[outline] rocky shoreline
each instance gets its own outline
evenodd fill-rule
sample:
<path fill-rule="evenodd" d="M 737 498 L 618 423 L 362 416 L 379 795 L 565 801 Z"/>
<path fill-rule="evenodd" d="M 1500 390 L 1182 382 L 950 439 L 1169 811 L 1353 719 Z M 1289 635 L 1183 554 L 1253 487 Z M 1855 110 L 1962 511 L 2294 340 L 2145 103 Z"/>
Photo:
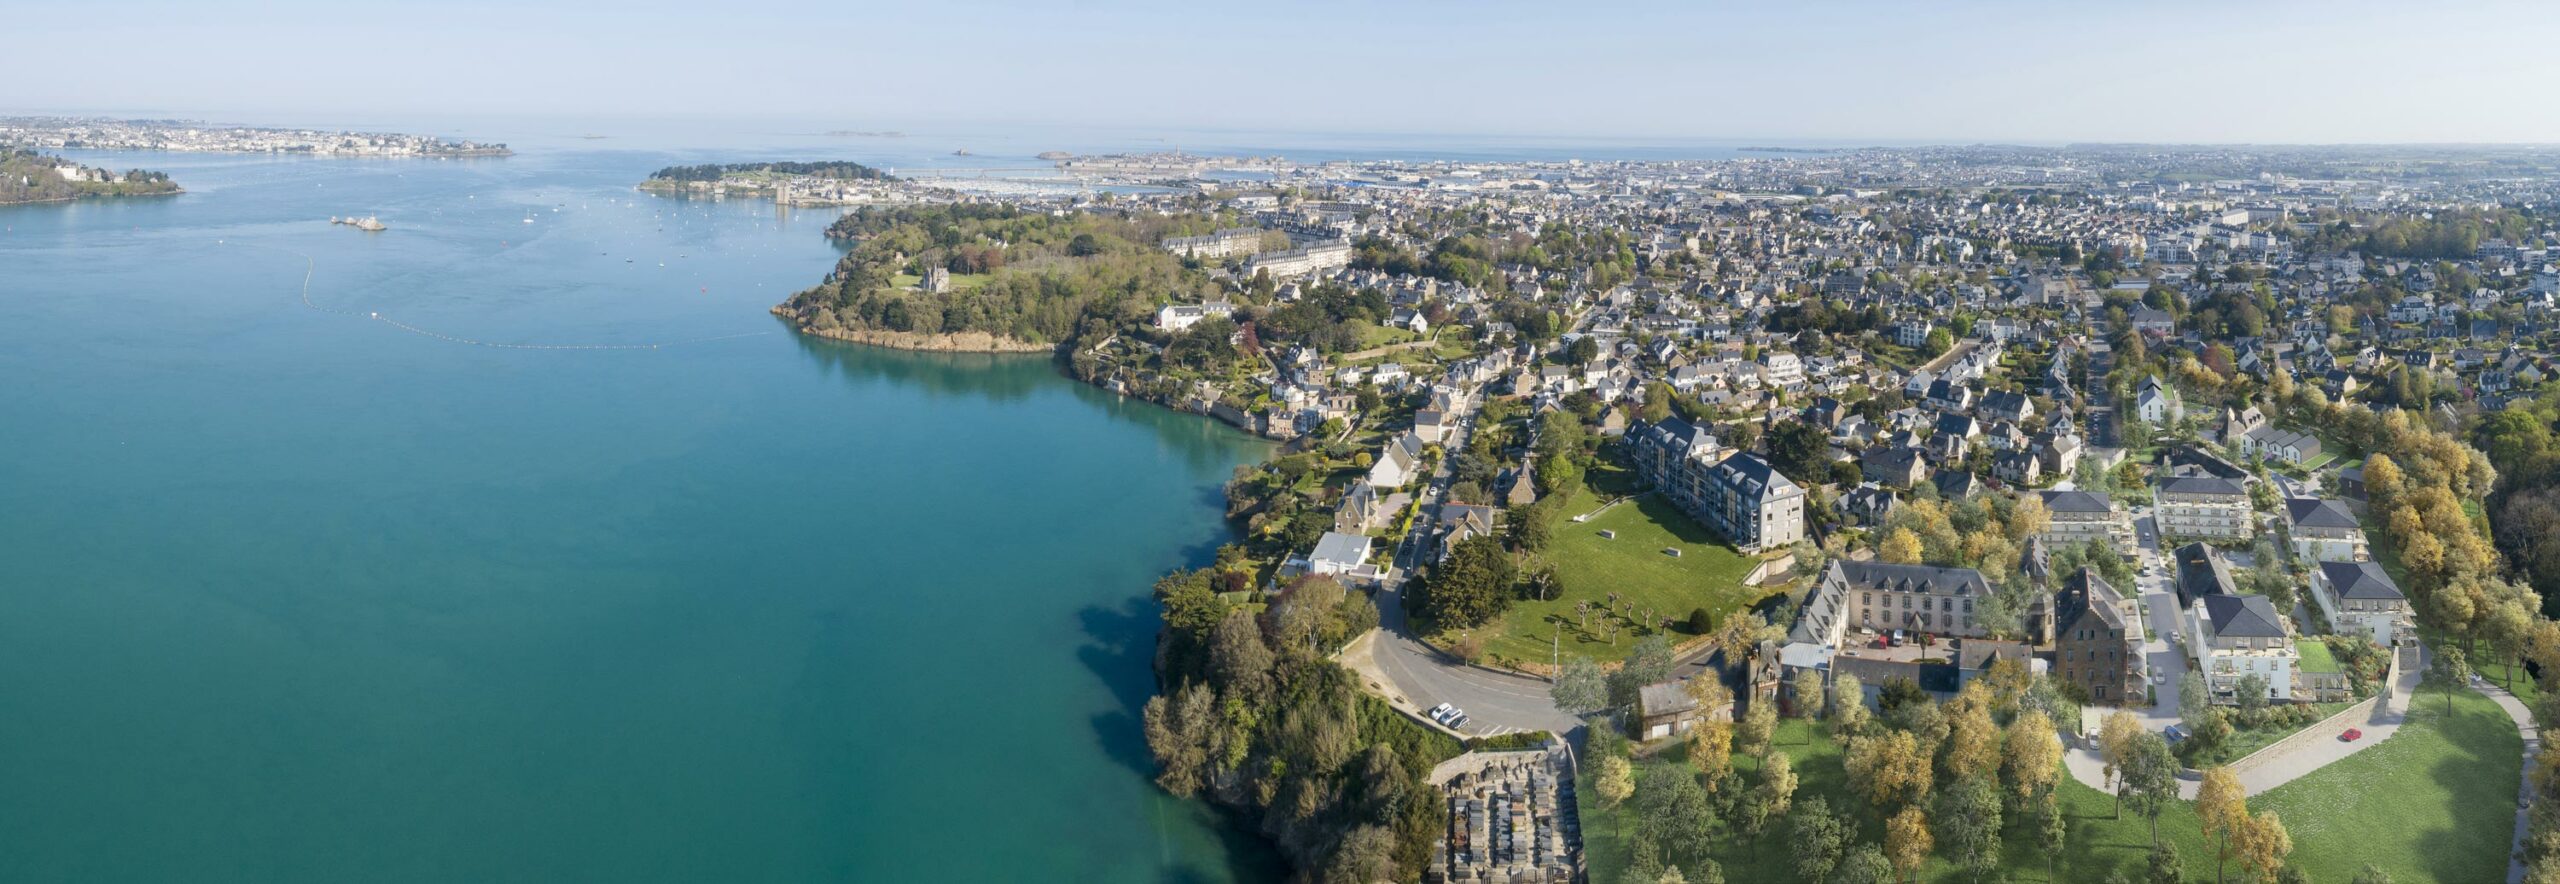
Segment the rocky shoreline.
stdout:
<path fill-rule="evenodd" d="M 965 332 L 949 334 L 931 334 L 861 329 L 814 329 L 801 322 L 783 307 L 777 306 L 771 312 L 791 320 L 795 329 L 802 334 L 875 346 L 923 352 L 1017 354 L 1055 354 L 1058 345 L 1035 343 L 984 332 Z"/>

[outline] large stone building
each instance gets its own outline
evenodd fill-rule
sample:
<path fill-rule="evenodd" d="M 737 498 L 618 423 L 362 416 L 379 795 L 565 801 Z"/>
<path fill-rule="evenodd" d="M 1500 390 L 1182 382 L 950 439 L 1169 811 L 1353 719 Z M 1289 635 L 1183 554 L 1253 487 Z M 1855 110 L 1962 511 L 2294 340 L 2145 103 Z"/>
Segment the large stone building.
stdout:
<path fill-rule="evenodd" d="M 1628 434 L 1632 458 L 1640 475 L 1662 492 L 1668 500 L 1746 552 L 1787 546 L 1805 537 L 1805 491 L 1754 454 L 1731 452 L 1704 430 L 1677 418 L 1638 428 Z"/>
<path fill-rule="evenodd" d="M 2143 681 L 2145 667 L 2141 647 L 2144 639 L 2138 609 L 2091 569 L 2085 568 L 2065 579 L 2063 590 L 2055 596 L 2054 676 L 2067 683 L 2079 685 L 2092 701 L 2104 705 L 2140 705 L 2148 697 Z"/>
<path fill-rule="evenodd" d="M 1978 637 L 1987 633 L 1976 617 L 1976 607 L 1992 593 L 1986 579 L 1974 569 L 1878 563 L 1835 559 L 1828 565 L 1808 597 L 1792 638 L 1836 648 L 1850 627 L 1881 631 L 1899 629 L 1942 635 Z"/>

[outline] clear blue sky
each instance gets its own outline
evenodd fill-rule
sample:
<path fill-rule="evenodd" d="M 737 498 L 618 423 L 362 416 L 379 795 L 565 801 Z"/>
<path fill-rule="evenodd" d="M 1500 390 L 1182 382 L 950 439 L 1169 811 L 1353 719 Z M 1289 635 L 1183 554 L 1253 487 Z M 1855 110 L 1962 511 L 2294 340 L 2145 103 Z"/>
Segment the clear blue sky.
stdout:
<path fill-rule="evenodd" d="M 1739 2 L 1107 2 L 538 2 L 122 2 L 103 0 L 11 15 L 10 52 L 0 54 L 0 112 L 117 110 L 278 120 L 423 115 L 703 116 L 785 118 L 849 127 L 989 123 L 1640 138 L 2294 142 L 2453 141 L 2560 142 L 2560 2 L 2434 2 L 2018 2 L 1802 0 Z"/>

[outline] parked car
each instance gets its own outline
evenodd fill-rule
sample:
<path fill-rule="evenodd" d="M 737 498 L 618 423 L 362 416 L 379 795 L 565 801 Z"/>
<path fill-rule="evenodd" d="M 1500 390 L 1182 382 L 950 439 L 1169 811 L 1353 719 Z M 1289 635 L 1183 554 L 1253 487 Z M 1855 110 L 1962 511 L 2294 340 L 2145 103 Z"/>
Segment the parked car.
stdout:
<path fill-rule="evenodd" d="M 2151 673 L 2150 681 L 2154 686 L 2165 687 L 2166 681 L 2166 673 L 2156 670 Z"/>
<path fill-rule="evenodd" d="M 2164 730 L 2164 736 L 2169 742 L 2174 743 L 2182 742 L 2188 735 L 2187 730 L 2181 725 L 2171 725 Z"/>
<path fill-rule="evenodd" d="M 1889 642 L 1890 646 L 1897 647 L 1902 646 L 1906 642 L 1904 630 L 1896 629 L 1889 634 Z"/>
<path fill-rule="evenodd" d="M 2341 733 L 2339 738 L 2341 742 L 2353 742 L 2361 738 L 2363 735 L 2360 729 L 2354 728 L 2349 728 Z"/>
<path fill-rule="evenodd" d="M 1448 717 L 1456 711 L 1451 704 L 1443 703 L 1433 707 L 1427 711 L 1428 716 L 1436 722 L 1446 723 Z"/>
<path fill-rule="evenodd" d="M 1453 730 L 1464 726 L 1469 720 L 1467 716 L 1462 712 L 1453 712 L 1451 719 L 1447 722 L 1447 726 Z"/>

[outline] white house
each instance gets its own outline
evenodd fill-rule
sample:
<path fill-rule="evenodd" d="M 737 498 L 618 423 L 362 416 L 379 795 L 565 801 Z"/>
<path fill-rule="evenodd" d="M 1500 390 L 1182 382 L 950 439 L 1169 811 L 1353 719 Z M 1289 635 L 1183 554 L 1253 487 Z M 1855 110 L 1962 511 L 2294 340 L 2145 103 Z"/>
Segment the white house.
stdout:
<path fill-rule="evenodd" d="M 2383 569 L 2373 561 L 2356 562 L 2322 562 L 2312 573 L 2313 599 L 2339 634 L 2365 633 L 2386 646 L 2408 631 L 2413 620 L 2409 601 Z"/>

